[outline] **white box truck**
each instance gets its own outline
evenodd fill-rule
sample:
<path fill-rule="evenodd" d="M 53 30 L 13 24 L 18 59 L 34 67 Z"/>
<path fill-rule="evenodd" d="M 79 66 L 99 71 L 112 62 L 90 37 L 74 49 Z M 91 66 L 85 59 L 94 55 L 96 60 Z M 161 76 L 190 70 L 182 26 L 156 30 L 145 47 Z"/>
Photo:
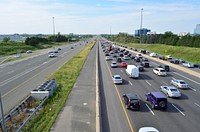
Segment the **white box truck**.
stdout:
<path fill-rule="evenodd" d="M 127 65 L 126 74 L 131 78 L 139 78 L 139 70 L 137 66 L 133 65 Z"/>

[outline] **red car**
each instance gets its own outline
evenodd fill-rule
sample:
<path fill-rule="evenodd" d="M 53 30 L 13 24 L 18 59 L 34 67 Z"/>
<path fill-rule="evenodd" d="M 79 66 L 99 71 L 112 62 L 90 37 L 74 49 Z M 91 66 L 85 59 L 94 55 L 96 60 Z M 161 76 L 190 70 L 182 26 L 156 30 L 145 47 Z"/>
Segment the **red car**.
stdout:
<path fill-rule="evenodd" d="M 127 67 L 127 63 L 125 62 L 121 62 L 120 65 L 120 67 Z"/>

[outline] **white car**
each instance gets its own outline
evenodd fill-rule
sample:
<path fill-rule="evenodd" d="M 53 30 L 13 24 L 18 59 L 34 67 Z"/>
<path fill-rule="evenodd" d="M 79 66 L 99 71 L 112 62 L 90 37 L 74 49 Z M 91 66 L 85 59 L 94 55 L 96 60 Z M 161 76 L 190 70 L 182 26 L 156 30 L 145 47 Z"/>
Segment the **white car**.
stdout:
<path fill-rule="evenodd" d="M 111 65 L 112 68 L 114 68 L 118 67 L 118 65 L 116 61 L 112 61 L 110 65 Z"/>
<path fill-rule="evenodd" d="M 122 84 L 123 82 L 123 81 L 120 75 L 113 75 L 112 77 L 114 85 L 115 84 Z"/>
<path fill-rule="evenodd" d="M 138 132 L 159 132 L 156 128 L 152 127 L 143 127 L 139 129 Z"/>
<path fill-rule="evenodd" d="M 27 54 L 32 53 L 32 50 L 27 50 L 26 52 Z"/>
<path fill-rule="evenodd" d="M 193 68 L 195 66 L 191 63 L 187 62 L 183 63 L 182 64 L 182 65 L 189 68 Z"/>
<path fill-rule="evenodd" d="M 157 55 L 157 54 L 153 52 L 149 54 L 151 57 L 156 57 Z"/>
<path fill-rule="evenodd" d="M 137 54 L 136 57 L 142 57 L 142 55 L 141 54 Z"/>
<path fill-rule="evenodd" d="M 184 80 L 172 79 L 170 83 L 175 86 L 175 87 L 180 88 L 186 89 L 190 87 L 189 86 Z"/>
<path fill-rule="evenodd" d="M 159 76 L 166 76 L 167 75 L 166 71 L 162 68 L 154 68 L 153 71 L 153 73 L 158 75 Z"/>
<path fill-rule="evenodd" d="M 171 55 L 169 55 L 165 56 L 169 59 L 172 59 Z"/>
<path fill-rule="evenodd" d="M 173 86 L 160 86 L 160 91 L 161 91 L 169 97 L 179 98 L 181 95 L 181 94 L 177 88 Z"/>
<path fill-rule="evenodd" d="M 48 56 L 50 57 L 48 58 L 54 58 L 55 56 L 55 54 L 54 53 L 50 53 Z"/>
<path fill-rule="evenodd" d="M 124 55 L 123 59 L 125 60 L 129 60 L 129 59 L 128 55 Z"/>
<path fill-rule="evenodd" d="M 110 56 L 106 56 L 105 60 L 106 58 L 106 61 L 112 60 L 112 57 Z"/>

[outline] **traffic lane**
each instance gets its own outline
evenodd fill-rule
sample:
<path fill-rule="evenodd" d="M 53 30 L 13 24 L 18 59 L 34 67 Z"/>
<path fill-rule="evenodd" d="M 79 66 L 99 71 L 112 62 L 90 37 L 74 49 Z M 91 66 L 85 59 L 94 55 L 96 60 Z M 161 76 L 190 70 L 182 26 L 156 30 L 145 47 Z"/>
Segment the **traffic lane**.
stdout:
<path fill-rule="evenodd" d="M 58 57 L 61 59 L 55 59 L 55 62 L 48 64 L 48 63 L 44 66 L 37 69 L 35 71 L 25 75 L 11 83 L 10 83 L 0 89 L 5 93 L 3 94 L 2 95 L 2 99 L 4 106 L 4 112 L 6 113 L 8 112 L 14 107 L 22 100 L 27 97 L 30 93 L 30 91 L 36 88 L 41 84 L 52 74 L 63 65 L 70 59 L 75 55 L 83 49 L 81 48 L 77 48 L 77 50 L 72 50 L 75 52 L 72 52 L 66 56 L 64 57 Z M 5 92 L 6 91 L 8 92 Z"/>
<path fill-rule="evenodd" d="M 172 104 L 171 101 L 168 102 L 171 102 L 167 105 L 169 105 L 168 111 L 171 112 L 179 112 L 175 107 L 174 109 L 174 105 L 176 108 L 176 104 L 173 102 Z M 122 85 L 122 88 L 124 90 L 128 90 L 133 89 L 131 90 L 135 89 L 133 87 L 129 89 L 125 87 L 128 85 L 124 84 L 126 85 Z M 174 127 L 174 130 L 179 131 L 181 131 L 185 129 L 181 129 Z M 169 115 L 169 120 L 174 117 L 173 113 L 172 115 Z M 116 70 L 117 71 L 121 71 L 116 68 L 111 68 L 113 69 L 112 72 Z M 120 72 L 116 72 L 113 74 L 120 74 Z M 135 91 L 133 91 L 133 93 L 137 93 L 138 89 Z M 122 77 L 123 78 L 126 78 L 124 77 L 123 76 L 122 74 Z M 120 90 L 120 88 L 121 86 L 118 86 Z M 177 126 L 180 126 L 181 122 L 180 124 Z M 142 88 L 137 87 L 140 89 Z M 124 92 L 127 93 L 127 92 L 128 91 Z M 190 118 L 192 118 L 191 115 Z M 190 106 L 189 109 L 191 108 Z M 165 128 L 164 126 L 164 128 L 163 131 Z M 170 112 L 169 114 L 171 114 Z M 137 118 L 136 120 L 138 120 Z M 167 118 L 166 120 L 168 120 Z M 192 125 L 191 127 L 193 127 Z M 136 128 L 135 126 L 134 128 Z M 143 94 L 144 96 L 144 93 Z M 140 117 L 141 119 L 141 116 Z M 139 127 L 138 128 L 139 130 Z M 166 129 L 167 131 L 167 128 Z"/>
<path fill-rule="evenodd" d="M 10 69 L 9 74 L 8 73 L 2 77 L 1 78 L 0 87 L 1 87 L 9 83 L 14 80 L 19 78 L 20 77 L 21 77 L 26 74 L 28 74 L 28 73 L 33 71 L 38 68 L 40 68 L 40 67 L 45 65 L 46 64 L 51 63 L 51 61 L 52 61 L 68 54 L 71 52 L 73 52 L 73 50 L 69 50 L 65 52 L 64 52 L 56 57 L 54 58 L 48 58 L 48 55 L 43 56 L 43 58 L 38 57 L 33 59 L 27 60 L 17 64 L 14 68 L 14 66 L 7 67 Z M 31 63 L 33 65 L 28 65 Z"/>
<path fill-rule="evenodd" d="M 116 92 L 115 86 L 113 85 L 110 73 L 105 62 L 105 59 L 103 53 L 102 55 L 100 50 L 100 55 L 99 64 L 100 62 L 99 69 L 100 69 L 99 74 L 100 93 L 101 111 L 102 127 L 102 131 L 105 132 L 115 131 L 118 132 L 127 131 L 131 131 L 124 113 L 118 96 Z"/>
<path fill-rule="evenodd" d="M 0 76 L 1 80 L 4 80 L 4 78 L 8 78 L 13 76 L 17 74 L 17 72 L 22 73 L 20 72 L 26 71 L 24 70 L 38 65 L 39 64 L 41 64 L 47 62 L 49 59 L 47 51 L 46 53 L 35 55 L 37 56 L 32 56 L 28 58 L 26 58 L 20 61 L 15 61 L 17 62 L 10 63 L 4 67 L 1 67 L 1 70 L 4 72 L 1 72 Z M 69 45 L 66 49 L 65 47 L 64 50 L 62 50 L 58 53 L 55 54 L 58 56 L 64 52 L 69 52 L 70 50 Z"/>

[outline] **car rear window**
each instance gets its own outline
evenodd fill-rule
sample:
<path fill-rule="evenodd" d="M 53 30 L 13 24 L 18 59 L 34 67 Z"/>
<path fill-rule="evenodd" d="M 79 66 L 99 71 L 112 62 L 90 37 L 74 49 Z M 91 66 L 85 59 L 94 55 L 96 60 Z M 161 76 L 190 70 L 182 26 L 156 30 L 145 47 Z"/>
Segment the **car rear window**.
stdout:
<path fill-rule="evenodd" d="M 175 89 L 171 89 L 172 92 L 177 92 L 179 90 Z"/>
<path fill-rule="evenodd" d="M 160 72 L 165 72 L 165 70 L 160 70 Z"/>
<path fill-rule="evenodd" d="M 180 80 L 180 84 L 187 84 L 185 82 L 181 81 Z"/>
<path fill-rule="evenodd" d="M 129 102 L 133 103 L 137 103 L 139 101 L 137 99 L 133 99 Z"/>
<path fill-rule="evenodd" d="M 115 79 L 121 79 L 121 77 L 115 77 Z"/>

